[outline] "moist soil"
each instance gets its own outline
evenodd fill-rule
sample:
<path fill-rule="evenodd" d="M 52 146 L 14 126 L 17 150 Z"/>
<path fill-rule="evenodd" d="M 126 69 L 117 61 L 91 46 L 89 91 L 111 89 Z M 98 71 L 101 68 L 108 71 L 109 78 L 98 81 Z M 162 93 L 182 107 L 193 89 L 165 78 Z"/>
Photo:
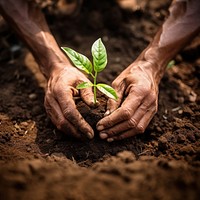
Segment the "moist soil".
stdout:
<path fill-rule="evenodd" d="M 46 114 L 43 104 L 46 82 L 31 54 L 8 26 L 1 17 L 0 30 L 0 155 L 0 200 L 20 199 L 41 200 L 45 199 L 96 200 L 115 199 L 174 200 L 178 199 L 197 200 L 200 195 L 200 145 L 199 141 L 200 135 L 200 85 L 199 81 L 200 75 L 200 58 L 198 57 L 200 48 L 200 37 L 198 36 L 174 58 L 175 65 L 167 70 L 160 84 L 159 103 L 158 112 L 150 123 L 144 134 L 121 141 L 109 143 L 100 139 L 95 129 L 95 139 L 81 141 L 71 138 L 57 130 Z M 86 0 L 75 15 L 65 15 L 64 7 L 43 0 L 40 5 L 46 17 L 50 27 L 60 46 L 69 46 L 91 58 L 90 47 L 97 38 L 101 37 L 107 49 L 109 61 L 106 70 L 101 73 L 98 81 L 110 84 L 120 72 L 128 66 L 141 52 L 148 44 L 168 14 L 168 7 L 171 1 L 142 1 L 130 11 L 122 9 L 113 1 L 92 1 Z M 85 119 L 95 128 L 95 124 L 104 114 L 106 107 L 105 98 L 101 96 L 102 106 L 97 108 L 98 114 L 83 103 L 80 99 L 76 99 L 77 106 Z"/>

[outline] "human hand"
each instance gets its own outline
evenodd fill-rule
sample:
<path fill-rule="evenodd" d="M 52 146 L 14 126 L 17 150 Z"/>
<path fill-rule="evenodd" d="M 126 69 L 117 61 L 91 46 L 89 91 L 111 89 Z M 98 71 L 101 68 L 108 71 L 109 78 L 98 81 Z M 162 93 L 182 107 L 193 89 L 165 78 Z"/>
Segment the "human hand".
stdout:
<path fill-rule="evenodd" d="M 145 61 L 138 61 L 133 63 L 126 69 L 113 81 L 112 86 L 116 91 L 118 95 L 118 101 L 116 101 L 109 99 L 107 103 L 107 110 L 104 118 L 100 120 L 97 124 L 97 128 L 100 132 L 100 137 L 103 139 L 107 139 L 108 142 L 112 142 L 114 140 L 119 140 L 134 136 L 139 133 L 143 133 L 154 115 L 157 111 L 158 103 L 158 82 L 155 77 L 157 76 L 155 72 L 152 71 L 152 63 Z"/>
<path fill-rule="evenodd" d="M 44 103 L 46 111 L 49 116 L 58 129 L 67 134 L 77 138 L 83 138 L 87 137 L 90 139 L 92 139 L 94 135 L 93 129 L 91 127 L 84 119 L 81 115 L 76 108 L 75 101 L 74 103 L 73 97 L 80 95 L 80 96 L 85 103 L 91 106 L 93 105 L 93 96 L 92 89 L 90 88 L 80 90 L 80 92 L 76 89 L 76 85 L 82 82 L 90 82 L 85 75 L 75 68 L 69 64 L 62 64 L 58 63 L 55 69 L 51 74 L 48 80 L 48 84 L 45 96 L 45 101 Z"/>

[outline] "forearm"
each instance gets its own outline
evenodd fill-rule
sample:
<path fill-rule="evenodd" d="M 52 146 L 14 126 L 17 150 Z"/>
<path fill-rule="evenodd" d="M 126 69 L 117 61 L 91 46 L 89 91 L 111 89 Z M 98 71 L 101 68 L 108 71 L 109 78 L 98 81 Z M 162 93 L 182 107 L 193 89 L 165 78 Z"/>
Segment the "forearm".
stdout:
<path fill-rule="evenodd" d="M 30 50 L 33 54 L 40 67 L 41 70 L 47 79 L 54 67 L 54 63 L 64 62 L 69 62 L 60 49 L 57 44 L 49 29 L 45 19 L 39 8 L 37 6 L 33 1 L 21 0 L 0 0 L 0 10 L 5 19 L 8 21 L 11 26 L 18 34 L 21 38 L 27 45 Z"/>
<path fill-rule="evenodd" d="M 155 78 L 155 80 L 159 83 L 165 71 L 167 65 L 170 60 L 188 43 L 189 43 L 200 30 L 200 21 L 199 23 L 200 15 L 200 0 L 191 0 L 189 1 L 174 1 L 171 6 L 169 10 L 170 12 L 169 16 L 160 29 L 157 33 L 153 40 L 149 45 L 142 53 L 138 58 L 139 61 L 146 61 L 151 62 L 153 67 L 150 69 Z"/>

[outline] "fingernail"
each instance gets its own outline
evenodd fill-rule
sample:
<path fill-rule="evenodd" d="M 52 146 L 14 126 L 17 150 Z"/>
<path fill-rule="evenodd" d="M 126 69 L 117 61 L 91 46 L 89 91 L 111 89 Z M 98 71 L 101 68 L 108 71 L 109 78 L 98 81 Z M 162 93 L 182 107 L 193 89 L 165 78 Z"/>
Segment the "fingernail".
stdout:
<path fill-rule="evenodd" d="M 101 133 L 100 136 L 101 139 L 105 139 L 109 136 L 105 133 Z"/>
<path fill-rule="evenodd" d="M 98 125 L 97 128 L 98 131 L 100 131 L 104 129 L 104 126 L 102 125 Z"/>
<path fill-rule="evenodd" d="M 107 142 L 113 142 L 115 140 L 113 138 L 109 138 L 108 137 Z"/>
<path fill-rule="evenodd" d="M 88 131 L 87 136 L 90 140 L 91 139 L 94 137 L 94 133 L 93 135 L 90 131 L 89 133 Z"/>
<path fill-rule="evenodd" d="M 110 114 L 110 110 L 107 110 L 104 115 L 104 116 L 108 116 Z"/>

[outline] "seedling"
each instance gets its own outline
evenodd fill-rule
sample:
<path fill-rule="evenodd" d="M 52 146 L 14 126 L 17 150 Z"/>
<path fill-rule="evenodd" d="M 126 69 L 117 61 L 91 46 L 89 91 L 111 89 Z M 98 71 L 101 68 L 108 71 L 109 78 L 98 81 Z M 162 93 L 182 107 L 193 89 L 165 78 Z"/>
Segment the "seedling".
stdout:
<path fill-rule="evenodd" d="M 77 52 L 70 48 L 66 47 L 61 47 L 76 67 L 81 70 L 90 75 L 93 79 L 93 83 L 89 82 L 83 82 L 77 85 L 76 88 L 78 89 L 82 89 L 90 87 L 93 87 L 94 97 L 94 104 L 98 103 L 97 102 L 97 89 L 110 98 L 117 100 L 117 95 L 114 89 L 110 86 L 106 84 L 102 83 L 97 83 L 97 77 L 98 73 L 104 70 L 107 64 L 107 54 L 106 49 L 103 43 L 100 38 L 94 42 L 92 46 L 91 51 L 93 59 L 93 65 L 91 62 L 87 57 Z"/>

